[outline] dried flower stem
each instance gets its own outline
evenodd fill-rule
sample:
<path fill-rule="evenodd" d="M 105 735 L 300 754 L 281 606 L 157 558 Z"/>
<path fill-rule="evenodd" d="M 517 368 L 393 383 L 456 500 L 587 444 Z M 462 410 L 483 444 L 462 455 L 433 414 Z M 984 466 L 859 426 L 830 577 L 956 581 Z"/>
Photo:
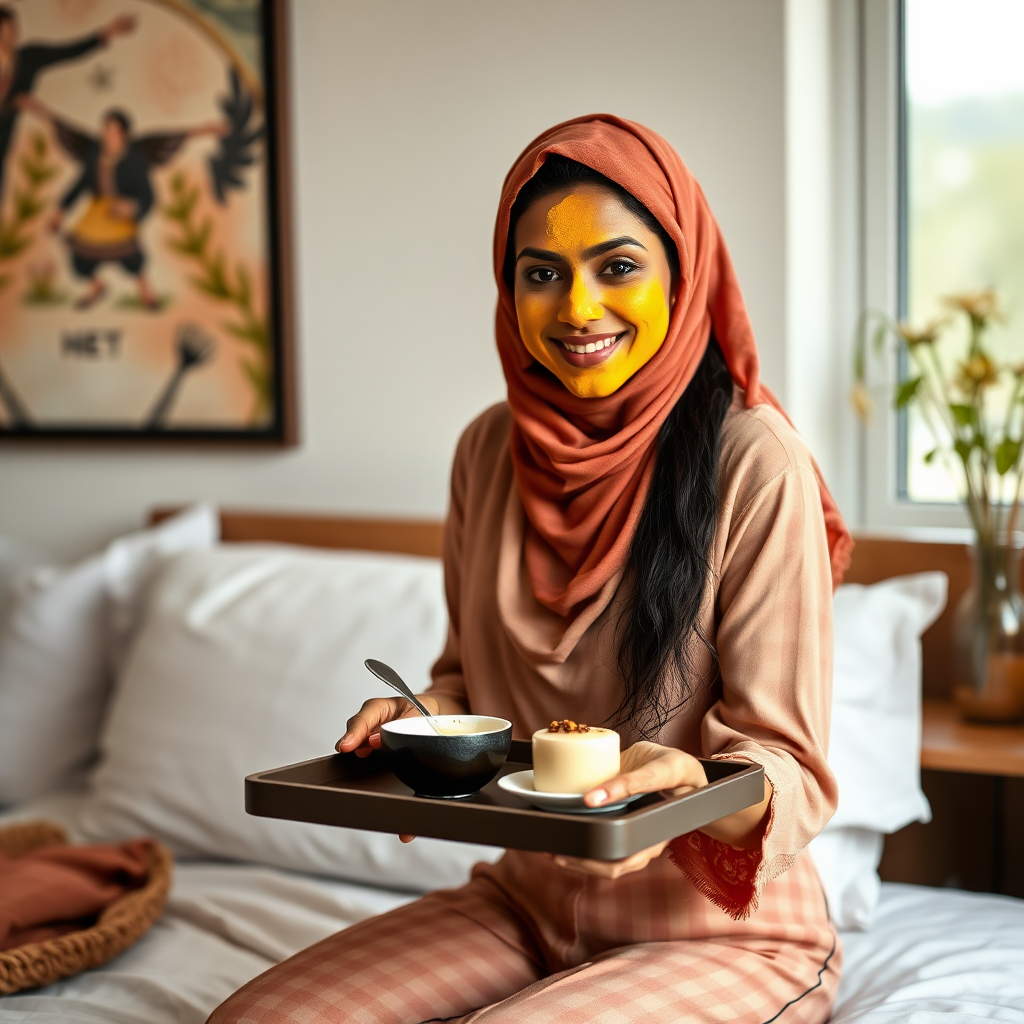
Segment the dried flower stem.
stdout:
<path fill-rule="evenodd" d="M 271 405 L 271 347 L 266 319 L 255 310 L 251 277 L 243 264 L 237 263 L 233 277 L 228 270 L 223 252 L 213 252 L 210 243 L 213 225 L 209 217 L 200 223 L 197 218 L 196 207 L 200 194 L 199 189 L 188 184 L 183 174 L 177 173 L 171 181 L 172 202 L 163 208 L 163 215 L 179 227 L 179 236 L 167 240 L 173 249 L 199 266 L 200 274 L 189 279 L 195 287 L 212 298 L 234 307 L 239 320 L 222 323 L 224 330 L 251 348 L 254 359 L 242 359 L 241 364 L 255 394 L 256 402 L 252 417 L 254 421 L 260 421 L 268 415 Z"/>
<path fill-rule="evenodd" d="M 1016 526 L 1024 481 L 1024 363 L 1017 367 L 997 363 L 985 349 L 985 335 L 992 322 L 1002 318 L 994 291 L 946 297 L 944 304 L 969 321 L 966 357 L 952 373 L 944 367 L 936 345 L 949 321 L 946 317 L 920 329 L 895 322 L 883 314 L 868 312 L 861 319 L 854 361 L 855 409 L 866 409 L 866 358 L 870 347 L 881 354 L 888 336 L 907 349 L 916 376 L 899 383 L 894 400 L 897 410 L 916 404 L 936 447 L 926 458 L 929 462 L 936 454 L 956 455 L 963 485 L 962 497 L 980 540 L 989 543 L 1012 532 Z M 994 385 L 1009 373 L 1014 377 L 1005 414 L 997 420 L 991 415 L 988 400 Z M 1014 497 L 1006 503 L 1007 482 Z"/>

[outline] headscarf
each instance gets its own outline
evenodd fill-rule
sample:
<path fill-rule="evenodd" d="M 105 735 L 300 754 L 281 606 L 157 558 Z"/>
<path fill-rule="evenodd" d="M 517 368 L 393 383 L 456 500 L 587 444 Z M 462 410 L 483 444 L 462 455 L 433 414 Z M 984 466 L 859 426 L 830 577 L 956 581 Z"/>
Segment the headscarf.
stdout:
<path fill-rule="evenodd" d="M 605 113 L 565 121 L 539 136 L 522 153 L 504 181 L 494 237 L 494 264 L 499 294 L 496 322 L 497 345 L 508 387 L 508 399 L 513 418 L 511 445 L 515 480 L 528 523 L 524 541 L 525 562 L 536 600 L 561 617 L 574 621 L 623 568 L 652 481 L 659 430 L 697 370 L 706 349 L 712 328 L 734 382 L 744 391 L 747 408 L 764 403 L 787 416 L 770 391 L 760 382 L 758 356 L 753 332 L 727 248 L 701 188 L 674 149 L 661 136 L 641 125 Z M 513 296 L 503 275 L 511 209 L 520 190 L 552 153 L 583 163 L 626 189 L 651 212 L 678 248 L 680 275 L 667 335 L 658 352 L 617 391 L 604 398 L 579 398 L 532 358 L 521 339 Z M 816 466 L 835 588 L 850 562 L 853 541 Z"/>

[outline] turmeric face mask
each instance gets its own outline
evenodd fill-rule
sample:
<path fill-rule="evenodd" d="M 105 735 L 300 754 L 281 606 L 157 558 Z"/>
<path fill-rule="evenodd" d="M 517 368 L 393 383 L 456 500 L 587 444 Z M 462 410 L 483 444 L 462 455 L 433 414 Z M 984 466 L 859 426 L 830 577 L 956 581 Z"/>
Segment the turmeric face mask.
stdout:
<path fill-rule="evenodd" d="M 521 337 L 530 354 L 557 377 L 570 392 L 582 398 L 604 397 L 612 394 L 652 358 L 664 342 L 668 329 L 672 286 L 670 266 L 661 240 L 610 191 L 587 185 L 541 198 L 525 211 L 515 227 L 515 303 Z"/>

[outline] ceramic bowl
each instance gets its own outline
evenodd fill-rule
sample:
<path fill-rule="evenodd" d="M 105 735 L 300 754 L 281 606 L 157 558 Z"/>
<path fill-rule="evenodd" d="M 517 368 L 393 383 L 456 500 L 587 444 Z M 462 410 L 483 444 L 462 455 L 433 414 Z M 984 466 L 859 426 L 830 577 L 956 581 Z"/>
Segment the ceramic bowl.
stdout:
<path fill-rule="evenodd" d="M 486 716 L 462 715 L 458 716 L 436 716 L 435 720 L 443 730 L 467 730 L 437 735 L 426 719 L 419 717 L 404 718 L 384 724 L 381 728 L 382 747 L 387 754 L 389 766 L 398 779 L 413 790 L 417 796 L 442 799 L 458 799 L 472 796 L 495 777 L 506 760 L 511 743 L 512 727 L 508 720 Z"/>

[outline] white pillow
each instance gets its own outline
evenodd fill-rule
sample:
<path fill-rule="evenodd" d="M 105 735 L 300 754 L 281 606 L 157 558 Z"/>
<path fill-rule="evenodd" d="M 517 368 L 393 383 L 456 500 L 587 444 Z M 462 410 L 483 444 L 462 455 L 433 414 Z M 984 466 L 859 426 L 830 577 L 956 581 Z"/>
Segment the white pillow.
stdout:
<path fill-rule="evenodd" d="M 883 851 L 884 835 L 878 831 L 853 827 L 825 829 L 808 847 L 828 898 L 832 919 L 838 928 L 848 930 L 866 930 L 871 927 L 880 893 L 881 881 L 877 871 Z"/>
<path fill-rule="evenodd" d="M 930 808 L 920 786 L 921 704 L 921 635 L 940 615 L 946 602 L 947 578 L 943 572 L 931 572 L 889 579 L 870 586 L 851 584 L 840 586 L 834 598 L 834 677 L 829 762 L 839 785 L 838 811 L 810 848 L 828 893 L 834 917 L 840 927 L 863 928 L 870 926 L 878 893 L 877 869 L 882 851 L 881 835 L 897 831 L 913 821 L 930 821 Z"/>
<path fill-rule="evenodd" d="M 34 799 L 71 781 L 82 768 L 95 758 L 100 725 L 104 715 L 113 659 L 120 654 L 130 638 L 133 623 L 131 610 L 157 552 L 212 545 L 220 534 L 217 510 L 201 504 L 158 526 L 114 541 L 106 551 L 73 567 L 35 569 L 15 581 L 0 623 L 0 806 Z"/>
<path fill-rule="evenodd" d="M 368 697 L 390 694 L 362 665 L 371 656 L 392 664 L 416 691 L 428 686 L 430 666 L 442 647 L 446 626 L 441 567 L 437 560 L 378 554 L 317 552 L 272 545 L 231 545 L 211 551 L 178 555 L 164 562 L 148 595 L 144 620 L 117 686 L 102 740 L 102 759 L 93 777 L 93 794 L 78 822 L 86 837 L 109 841 L 145 832 L 160 838 L 180 855 L 239 859 L 412 891 L 462 883 L 472 863 L 500 855 L 495 849 L 423 839 L 404 846 L 392 835 L 248 816 L 243 808 L 245 775 L 331 753 L 348 719 Z"/>
<path fill-rule="evenodd" d="M 207 503 L 197 503 L 152 528 L 123 536 L 112 541 L 104 555 L 107 594 L 109 602 L 108 620 L 110 669 L 113 677 L 120 671 L 138 623 L 142 595 L 155 570 L 166 555 L 188 550 L 209 549 L 220 540 L 220 522 L 218 508 Z"/>
<path fill-rule="evenodd" d="M 40 552 L 28 545 L 8 537 L 0 537 L 0 613 L 2 613 L 9 593 L 17 579 L 27 571 L 46 564 L 47 560 Z"/>

